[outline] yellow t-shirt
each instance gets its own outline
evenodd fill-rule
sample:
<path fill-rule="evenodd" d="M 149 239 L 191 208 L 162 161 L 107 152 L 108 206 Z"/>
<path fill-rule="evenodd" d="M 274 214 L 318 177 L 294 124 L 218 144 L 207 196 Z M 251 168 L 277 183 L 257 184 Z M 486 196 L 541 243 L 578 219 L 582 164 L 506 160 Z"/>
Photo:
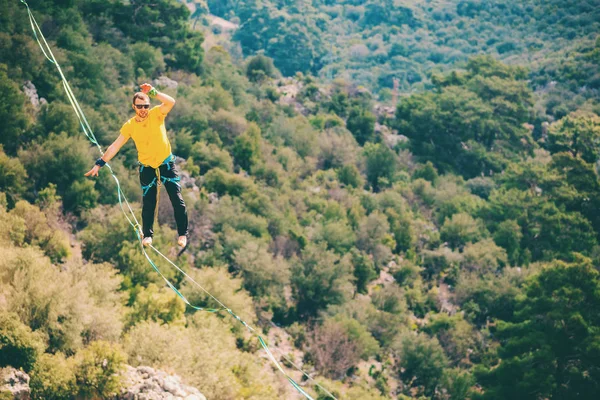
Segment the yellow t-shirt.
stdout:
<path fill-rule="evenodd" d="M 164 124 L 165 116 L 160 109 L 160 106 L 156 106 L 149 110 L 148 116 L 146 120 L 142 122 L 135 121 L 135 117 L 128 120 L 121 128 L 120 133 L 127 138 L 132 138 L 138 152 L 138 159 L 140 163 L 157 169 L 162 163 L 171 153 L 171 146 L 166 133 L 166 129 Z"/>

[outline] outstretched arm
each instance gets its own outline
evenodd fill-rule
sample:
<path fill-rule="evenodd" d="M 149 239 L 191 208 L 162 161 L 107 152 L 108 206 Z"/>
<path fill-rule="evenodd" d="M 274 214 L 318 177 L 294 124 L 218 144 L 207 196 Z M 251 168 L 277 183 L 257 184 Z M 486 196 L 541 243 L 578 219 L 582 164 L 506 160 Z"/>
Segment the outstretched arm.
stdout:
<path fill-rule="evenodd" d="M 175 99 L 168 95 L 164 93 L 158 91 L 149 84 L 145 83 L 140 86 L 142 92 L 149 94 L 149 96 L 158 99 L 162 104 L 160 107 L 161 112 L 165 115 L 168 114 L 175 104 Z"/>
<path fill-rule="evenodd" d="M 129 138 L 124 136 L 121 133 L 118 138 L 110 145 L 100 160 L 104 161 L 104 163 L 109 162 L 118 152 L 123 145 L 127 142 Z M 100 165 L 95 165 L 91 170 L 87 172 L 84 176 L 98 176 L 98 172 L 101 167 Z"/>

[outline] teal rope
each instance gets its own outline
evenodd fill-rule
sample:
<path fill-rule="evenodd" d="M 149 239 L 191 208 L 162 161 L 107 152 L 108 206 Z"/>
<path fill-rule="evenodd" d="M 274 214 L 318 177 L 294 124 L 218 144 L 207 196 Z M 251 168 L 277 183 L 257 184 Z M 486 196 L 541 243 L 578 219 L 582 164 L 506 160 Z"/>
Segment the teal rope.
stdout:
<path fill-rule="evenodd" d="M 145 249 L 142 243 L 141 225 L 135 216 L 130 204 L 122 190 L 118 179 L 108 162 L 106 165 L 117 186 L 118 199 L 120 207 L 127 220 L 132 227 L 139 242 L 143 253 L 145 257 L 153 268 L 163 279 L 166 283 L 187 305 L 196 310 L 201 311 L 205 311 L 214 313 L 224 311 L 228 313 L 243 325 L 252 333 L 257 336 L 261 345 L 271 360 L 296 390 L 310 400 L 314 400 L 311 396 L 302 389 L 297 382 L 288 375 L 274 356 L 262 336 L 258 334 L 255 330 L 198 283 L 194 280 L 186 273 L 152 245 L 150 247 L 217 302 L 222 308 L 205 308 L 192 305 L 187 299 L 162 273 L 148 254 Z M 83 111 L 80 106 L 67 81 L 58 62 L 54 56 L 26 1 L 19 0 L 26 6 L 32 29 L 37 42 L 45 57 L 56 66 L 60 74 L 65 91 L 79 121 L 83 131 L 86 136 L 98 149 L 102 156 L 104 154 Z M 48 55 L 39 39 L 37 32 L 39 32 L 43 42 L 48 51 Z M 315 382 L 315 384 L 321 388 L 334 399 L 337 399 L 319 384 Z M 297 369 L 314 382 L 314 380 L 303 371 L 296 367 Z M 123 204 L 127 205 L 131 218 L 128 215 Z"/>

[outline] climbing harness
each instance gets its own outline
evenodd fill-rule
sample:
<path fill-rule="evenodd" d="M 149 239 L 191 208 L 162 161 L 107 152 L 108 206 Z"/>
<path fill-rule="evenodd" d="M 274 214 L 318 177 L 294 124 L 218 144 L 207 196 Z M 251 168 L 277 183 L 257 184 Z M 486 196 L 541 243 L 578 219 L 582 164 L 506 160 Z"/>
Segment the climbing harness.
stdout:
<path fill-rule="evenodd" d="M 314 400 L 282 367 L 279 361 L 275 358 L 266 342 L 258 332 L 244 321 L 179 267 L 152 245 L 148 246 L 157 254 L 164 259 L 220 305 L 220 308 L 206 308 L 193 305 L 188 300 L 163 274 L 152 259 L 142 244 L 142 232 L 141 227 L 130 204 L 122 190 L 118 179 L 110 165 L 106 163 L 109 171 L 117 186 L 118 199 L 120 207 L 125 217 L 134 230 L 144 256 L 152 267 L 173 291 L 190 307 L 196 310 L 214 313 L 225 311 L 255 335 L 268 357 L 294 388 L 307 399 Z M 69 84 L 45 37 L 25 0 L 19 0 L 26 6 L 33 34 L 42 52 L 48 61 L 55 65 L 59 73 L 68 99 L 74 110 L 84 134 L 98 149 L 102 156 L 104 153 L 96 138 L 88 121 L 73 93 Z M 329 395 L 332 399 L 337 400 L 335 396 L 328 391 L 304 371 L 291 362 L 287 356 L 280 354 L 285 359 L 307 378 Z M 168 181 L 178 184 L 179 179 L 162 177 L 158 172 L 156 184 L 164 183 Z M 171 154 L 168 158 L 175 157 Z"/>
<path fill-rule="evenodd" d="M 155 168 L 156 174 L 157 176 L 147 185 L 141 185 L 143 192 L 143 196 L 145 196 L 152 186 L 156 185 L 159 186 L 161 181 L 164 185 L 167 181 L 175 184 L 179 186 L 180 177 L 172 178 L 165 177 L 160 175 L 160 166 L 165 165 L 167 166 L 167 170 L 171 170 L 170 162 L 175 160 L 176 157 L 171 153 L 161 164 L 159 167 Z M 140 163 L 140 173 L 142 173 L 145 168 L 153 168 L 151 167 Z M 158 204 L 158 197 L 157 199 L 157 206 Z"/>
<path fill-rule="evenodd" d="M 158 210 L 160 203 L 160 184 L 164 185 L 166 182 L 170 182 L 180 187 L 179 180 L 180 182 L 180 177 L 171 178 L 160 175 L 160 167 L 166 164 L 167 170 L 171 170 L 170 162 L 174 161 L 176 157 L 172 154 L 171 154 L 156 168 L 146 165 L 140 163 L 140 175 L 145 168 L 153 168 L 156 174 L 152 181 L 147 185 L 141 185 L 143 196 L 144 198 L 151 188 L 156 185 L 157 187 L 156 200 L 156 204 L 154 214 L 154 219 L 156 223 L 158 220 Z M 187 247 L 187 244 L 183 250 L 178 254 L 178 258 Z"/>

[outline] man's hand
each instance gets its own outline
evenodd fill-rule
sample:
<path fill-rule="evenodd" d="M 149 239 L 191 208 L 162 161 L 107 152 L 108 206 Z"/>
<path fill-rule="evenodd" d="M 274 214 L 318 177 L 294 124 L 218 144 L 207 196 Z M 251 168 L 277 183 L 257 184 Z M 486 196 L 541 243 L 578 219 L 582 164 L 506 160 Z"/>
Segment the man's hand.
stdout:
<path fill-rule="evenodd" d="M 95 165 L 91 170 L 87 172 L 84 176 L 89 177 L 87 176 L 91 176 L 93 177 L 98 176 L 98 171 L 99 171 L 101 167 L 99 165 Z"/>
<path fill-rule="evenodd" d="M 148 94 L 148 92 L 152 89 L 152 85 L 148 84 L 149 83 L 145 83 L 141 85 L 140 88 L 143 93 Z"/>

